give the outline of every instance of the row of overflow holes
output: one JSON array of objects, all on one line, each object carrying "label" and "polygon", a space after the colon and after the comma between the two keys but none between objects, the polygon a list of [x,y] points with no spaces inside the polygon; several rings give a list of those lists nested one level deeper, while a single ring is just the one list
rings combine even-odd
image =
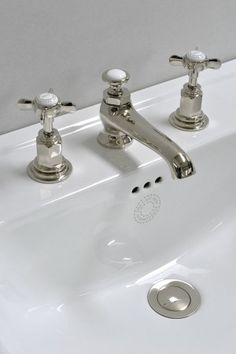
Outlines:
[{"label": "row of overflow holes", "polygon": [[[137,186],[133,188],[131,192],[131,193],[135,194],[133,193],[137,193],[140,192],[141,188],[138,186]],[[149,181],[147,182],[143,185],[144,190],[145,189],[150,188],[152,185],[153,184]],[[161,183],[162,181],[162,177],[157,177],[154,182],[155,182],[155,184]]]}]

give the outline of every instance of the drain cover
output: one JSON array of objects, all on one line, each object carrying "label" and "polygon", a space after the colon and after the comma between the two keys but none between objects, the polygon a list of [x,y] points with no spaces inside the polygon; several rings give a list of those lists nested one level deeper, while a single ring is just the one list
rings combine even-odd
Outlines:
[{"label": "drain cover", "polygon": [[178,319],[187,317],[196,312],[200,305],[201,300],[200,295],[196,288],[186,282],[173,279],[168,279],[159,282],[153,286],[150,290],[148,294],[148,300],[149,304],[154,311],[163,316],[169,318]]}]

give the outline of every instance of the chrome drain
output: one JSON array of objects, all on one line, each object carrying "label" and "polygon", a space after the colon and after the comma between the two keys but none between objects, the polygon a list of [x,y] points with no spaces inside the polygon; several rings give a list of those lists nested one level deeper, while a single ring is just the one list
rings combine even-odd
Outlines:
[{"label": "chrome drain", "polygon": [[159,282],[153,286],[150,290],[148,294],[148,300],[149,304],[154,311],[163,316],[174,319],[178,319],[187,317],[196,312],[200,305],[201,301],[200,295],[196,288],[186,282],[173,279],[168,279]]}]

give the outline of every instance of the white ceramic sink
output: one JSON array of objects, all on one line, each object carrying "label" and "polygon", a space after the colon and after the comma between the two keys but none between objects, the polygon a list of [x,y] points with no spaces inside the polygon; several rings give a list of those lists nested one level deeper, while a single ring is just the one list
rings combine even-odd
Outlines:
[{"label": "white ceramic sink", "polygon": [[[210,118],[210,125],[206,130],[195,133],[179,131],[169,125],[167,116],[178,106],[181,88],[187,77],[170,81],[132,94],[137,109],[153,124],[172,138],[192,157],[197,174],[184,180],[172,180],[167,163],[152,151],[136,142],[125,151],[112,151],[98,145],[96,137],[102,127],[98,115],[99,105],[57,119],[56,124],[62,135],[64,143],[64,154],[72,163],[74,169],[70,178],[63,183],[51,185],[37,183],[28,178],[25,167],[35,156],[35,137],[41,126],[37,125],[0,136],[1,185],[0,194],[0,354],[173,354],[212,354],[235,354],[236,308],[234,303],[236,296],[236,217],[236,165],[235,161],[236,141],[236,101],[234,97],[236,82],[236,60],[225,64],[220,71],[207,71],[200,75],[204,93],[204,110]],[[198,289],[202,302],[198,311],[190,317],[179,320],[168,319],[157,314],[148,305],[147,294],[151,286],[160,280],[173,278],[189,282]],[[130,193],[136,186],[140,187],[138,193]],[[151,182],[150,188],[142,188],[146,182]],[[159,176],[163,180],[159,183],[154,182]]]}]

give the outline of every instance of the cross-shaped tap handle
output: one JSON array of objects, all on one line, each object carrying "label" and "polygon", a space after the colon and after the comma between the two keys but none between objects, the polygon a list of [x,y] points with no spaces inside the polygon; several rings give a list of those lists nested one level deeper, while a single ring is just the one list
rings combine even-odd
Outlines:
[{"label": "cross-shaped tap handle", "polygon": [[56,116],[71,112],[76,110],[76,106],[70,102],[61,102],[59,98],[54,94],[52,89],[48,89],[50,90],[37,96],[32,100],[24,98],[17,100],[18,107],[22,110],[32,110],[36,112],[39,116],[40,120],[43,125],[43,128],[46,133],[51,133],[53,130],[53,120]]},{"label": "cross-shaped tap handle", "polygon": [[183,56],[173,55],[169,58],[169,59],[170,64],[177,66],[177,65],[181,65],[187,68],[189,77],[189,85],[191,86],[195,86],[197,85],[197,81],[198,73],[203,70],[208,68],[213,69],[217,69],[221,67],[221,62],[220,60],[215,58],[209,59],[207,57],[204,53],[198,50],[192,50]]}]

